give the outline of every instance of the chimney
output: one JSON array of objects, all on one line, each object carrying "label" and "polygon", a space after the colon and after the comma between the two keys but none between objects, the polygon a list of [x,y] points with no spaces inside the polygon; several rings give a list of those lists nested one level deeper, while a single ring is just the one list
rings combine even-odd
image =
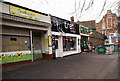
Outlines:
[{"label": "chimney", "polygon": [[71,20],[73,23],[74,21],[74,17],[72,15]]},{"label": "chimney", "polygon": [[111,14],[111,10],[107,10],[107,14],[110,15]]}]

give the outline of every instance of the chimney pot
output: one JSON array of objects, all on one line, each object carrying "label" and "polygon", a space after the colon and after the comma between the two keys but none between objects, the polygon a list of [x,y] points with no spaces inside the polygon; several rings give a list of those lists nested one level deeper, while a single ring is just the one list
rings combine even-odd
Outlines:
[{"label": "chimney pot", "polygon": [[71,20],[73,23],[74,21],[74,17],[72,15]]}]

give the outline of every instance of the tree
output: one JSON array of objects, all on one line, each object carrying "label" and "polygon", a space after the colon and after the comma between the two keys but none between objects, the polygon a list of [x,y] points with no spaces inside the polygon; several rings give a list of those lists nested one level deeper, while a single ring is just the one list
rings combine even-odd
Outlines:
[{"label": "tree", "polygon": [[[74,3],[75,5],[74,6],[75,7],[75,11],[72,12],[71,14],[76,14],[76,16],[78,16],[78,21],[82,15],[83,13],[83,11],[86,11],[89,10],[94,5],[95,0],[89,0],[89,3],[88,0],[84,0],[84,2],[81,2],[81,0],[79,0],[79,2],[78,2],[78,6],[76,6],[77,3],[76,3],[76,0],[75,1]],[[120,0],[116,0],[112,3],[110,5],[106,6],[107,1],[109,1],[109,0],[104,0],[104,3],[102,7],[101,10],[97,18],[100,17],[104,10],[105,10],[105,7],[108,7],[108,8],[114,8],[114,10],[116,10],[117,13],[118,13],[119,16],[120,16]],[[76,13],[79,12],[79,14]],[[80,5],[82,5],[81,7]],[[81,4],[81,3],[83,3]]]}]

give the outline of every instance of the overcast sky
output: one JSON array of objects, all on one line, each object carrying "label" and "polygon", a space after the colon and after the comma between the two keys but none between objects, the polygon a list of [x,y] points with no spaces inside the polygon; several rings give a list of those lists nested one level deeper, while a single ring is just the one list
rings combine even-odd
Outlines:
[{"label": "overcast sky", "polygon": [[[73,16],[75,17],[75,21],[79,21],[77,20],[81,21],[96,20],[96,22],[99,22],[103,16],[104,15],[105,15],[108,9],[112,9],[112,12],[117,14],[117,12],[115,11],[117,11],[115,7],[117,5],[115,5],[111,8],[108,7],[115,2],[120,1],[118,0],[107,0],[107,3],[105,8],[104,11],[100,17],[98,17],[99,15],[105,0],[94,0],[94,4],[89,10],[85,11],[83,11],[81,17],[79,17],[80,15],[80,11],[79,9],[76,13],[72,14],[71,13],[75,11],[75,0],[3,0],[6,1],[16,4],[20,5],[24,7],[31,8],[29,9],[37,10],[37,11],[49,14],[65,19],[70,20],[70,17]],[[76,0],[76,10],[78,7],[79,1],[81,1],[80,6],[82,7],[83,2],[84,0]],[[89,2],[91,0],[86,0],[88,3],[86,3],[86,7],[87,6]]]}]

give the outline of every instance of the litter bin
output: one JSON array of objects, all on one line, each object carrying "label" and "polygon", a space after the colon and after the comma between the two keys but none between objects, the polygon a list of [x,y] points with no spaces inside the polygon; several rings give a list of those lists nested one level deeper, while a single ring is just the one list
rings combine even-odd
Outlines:
[{"label": "litter bin", "polygon": [[97,49],[97,53],[100,54],[105,54],[106,50],[105,46],[99,46]]},{"label": "litter bin", "polygon": [[115,44],[114,49],[114,51],[118,51],[118,44]]}]

